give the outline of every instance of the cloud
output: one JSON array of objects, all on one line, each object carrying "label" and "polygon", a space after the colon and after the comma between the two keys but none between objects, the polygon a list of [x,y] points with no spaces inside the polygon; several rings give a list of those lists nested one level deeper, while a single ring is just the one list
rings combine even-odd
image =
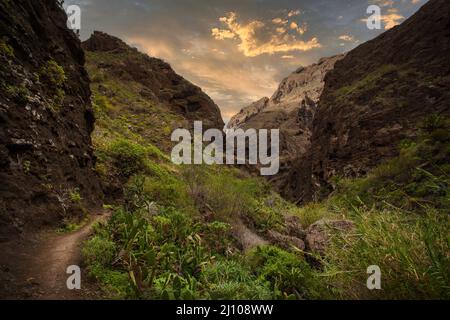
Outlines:
[{"label": "cloud", "polygon": [[[266,1],[254,0],[250,1],[234,0],[135,0],[131,1],[115,0],[66,0],[64,5],[77,4],[82,7],[83,17],[81,36],[83,40],[90,36],[93,30],[101,30],[121,38],[131,45],[153,56],[161,58],[170,63],[175,71],[204,90],[219,105],[224,117],[228,118],[245,106],[265,96],[271,96],[283,78],[301,65],[308,65],[318,61],[321,57],[333,55],[350,49],[358,42],[349,42],[337,39],[341,35],[352,35],[362,43],[378,34],[353,22],[362,18],[369,3],[374,5],[376,0],[306,0]],[[398,14],[408,17],[427,1],[421,1],[413,5],[418,0],[394,0],[393,5],[381,8],[384,15],[395,13],[386,11],[390,8],[399,8]],[[239,13],[234,19],[240,28],[248,27],[249,34],[238,34],[227,26],[230,10]],[[311,49],[303,44],[305,51],[293,49],[292,46],[303,40],[306,45],[314,38],[318,38],[317,44],[323,47]],[[297,28],[308,27],[302,35]],[[247,26],[254,21],[258,23]],[[254,35],[250,32],[253,27]]]},{"label": "cloud", "polygon": [[374,2],[375,4],[380,6],[381,7],[385,7],[389,6],[390,7],[394,5],[394,0],[374,0]]},{"label": "cloud", "polygon": [[[399,13],[398,9],[394,8],[390,8],[385,11],[388,13],[380,15],[380,18],[384,25],[384,29],[387,30],[392,28],[401,23],[405,18],[404,16]],[[363,22],[367,22],[369,20],[366,18],[360,20]]]},{"label": "cloud", "polygon": [[381,20],[383,21],[385,30],[391,29],[395,26],[400,24],[400,23],[404,18],[405,17],[398,13],[398,9],[394,8],[390,8],[392,9],[388,9],[387,14],[381,16]]},{"label": "cloud", "polygon": [[284,25],[288,24],[289,21],[281,18],[274,18],[273,20],[272,18],[272,23],[280,25]]},{"label": "cloud", "polygon": [[220,29],[216,28],[213,28],[212,30],[212,34],[215,39],[220,40],[229,39],[233,39],[235,36],[235,34],[229,30]]},{"label": "cloud", "polygon": [[349,42],[353,42],[355,40],[353,36],[351,35],[342,35],[338,37],[340,38],[339,39],[343,41]]},{"label": "cloud", "polygon": [[[222,17],[218,20],[227,27],[224,29],[215,28],[211,29],[212,36],[217,40],[234,39],[238,39],[238,50],[248,57],[255,57],[264,54],[284,53],[294,51],[307,51],[322,47],[316,36],[306,41],[297,39],[296,35],[288,33],[286,29],[280,26],[273,28],[269,27],[263,22],[258,20],[254,20],[244,24],[237,22],[237,14],[231,11],[226,17]],[[301,36],[305,31],[305,26],[299,27],[294,21],[290,26],[291,29],[295,29]],[[280,18],[274,18],[271,23],[278,25],[283,25],[287,24],[287,20]]]},{"label": "cloud", "polygon": [[300,10],[291,10],[288,14],[288,16],[289,18],[294,16],[298,16],[300,14]]},{"label": "cloud", "polygon": [[307,26],[308,25],[304,24],[301,26],[300,26],[295,22],[291,22],[290,27],[293,30],[297,31],[298,34],[303,35],[307,30]]}]

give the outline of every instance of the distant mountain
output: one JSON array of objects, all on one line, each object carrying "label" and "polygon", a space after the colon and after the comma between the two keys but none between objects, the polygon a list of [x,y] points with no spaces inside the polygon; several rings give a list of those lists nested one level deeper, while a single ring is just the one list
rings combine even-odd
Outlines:
[{"label": "distant mountain", "polygon": [[324,86],[324,79],[327,73],[333,69],[335,63],[344,57],[344,55],[338,55],[333,57],[321,59],[318,63],[305,67],[300,67],[294,72],[282,81],[279,87],[271,98],[263,98],[247,107],[243,108],[238,114],[233,117],[226,128],[261,129],[280,129],[280,137],[281,167],[280,174],[275,177],[272,177],[272,181],[280,188],[284,185],[285,175],[292,164],[292,160],[303,154],[308,150],[310,141],[312,122],[316,111],[317,105]]},{"label": "distant mountain", "polygon": [[330,193],[334,188],[332,180],[335,176],[345,177],[362,176],[379,163],[398,154],[398,145],[402,140],[414,138],[418,132],[418,124],[431,114],[450,114],[450,0],[431,0],[407,21],[349,52],[325,77],[325,86],[312,127],[311,145],[306,155],[299,157],[289,173],[284,193],[295,201],[305,201],[320,198]]}]

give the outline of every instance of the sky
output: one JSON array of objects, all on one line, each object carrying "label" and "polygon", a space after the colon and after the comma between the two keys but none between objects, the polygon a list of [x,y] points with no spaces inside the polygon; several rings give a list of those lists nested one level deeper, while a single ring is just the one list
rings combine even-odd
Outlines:
[{"label": "sky", "polygon": [[[227,121],[242,108],[263,97],[270,97],[284,78],[301,66],[307,66],[323,58],[348,51],[402,22],[418,10],[428,0],[219,0],[65,0],[65,6],[78,5],[81,9],[81,39],[86,40],[94,30],[103,31],[120,38],[130,45],[151,56],[159,58],[169,62],[175,71],[204,90],[214,100],[221,110],[223,118]],[[378,5],[381,9],[382,30],[370,30],[365,22],[368,17],[367,9],[369,5]]]}]

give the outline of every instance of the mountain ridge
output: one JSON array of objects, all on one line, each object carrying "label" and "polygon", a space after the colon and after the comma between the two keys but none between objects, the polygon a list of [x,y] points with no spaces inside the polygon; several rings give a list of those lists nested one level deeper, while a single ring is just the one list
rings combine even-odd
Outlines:
[{"label": "mountain ridge", "polygon": [[324,89],[313,125],[311,147],[307,154],[297,159],[289,174],[290,178],[283,192],[291,199],[308,201],[322,198],[334,190],[333,177],[360,177],[382,162],[399,154],[398,144],[404,139],[414,139],[419,131],[417,124],[430,114],[450,114],[450,95],[448,89],[450,85],[450,64],[448,58],[450,54],[450,2],[443,0],[431,0],[416,13],[402,24],[359,46],[348,53],[345,58],[336,63],[335,68],[327,74]]}]

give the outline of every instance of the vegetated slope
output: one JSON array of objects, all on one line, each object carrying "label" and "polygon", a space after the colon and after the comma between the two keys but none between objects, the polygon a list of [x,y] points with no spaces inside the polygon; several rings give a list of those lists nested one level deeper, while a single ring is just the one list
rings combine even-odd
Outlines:
[{"label": "vegetated slope", "polygon": [[349,52],[344,59],[336,63],[334,70],[328,73],[325,79],[325,86],[313,124],[311,147],[306,156],[299,158],[290,173],[290,180],[284,192],[288,197],[296,201],[306,201],[323,197],[334,189],[333,178],[337,176],[352,177],[365,175],[370,169],[385,160],[398,155],[398,146],[401,140],[415,137],[418,132],[417,123],[426,116],[433,113],[442,114],[450,114],[450,27],[450,2],[443,0],[431,0],[407,21]]},{"label": "vegetated slope", "polygon": [[56,1],[47,0],[43,1],[19,0],[17,1],[0,1],[0,165],[2,169],[0,175],[0,239],[7,240],[24,231],[36,230],[43,225],[60,225],[65,218],[83,215],[82,205],[89,205],[101,201],[102,193],[97,176],[93,170],[94,162],[90,135],[94,126],[94,117],[91,109],[89,79],[84,67],[84,55],[79,40],[66,26],[67,16]]},{"label": "vegetated slope", "polygon": [[[144,167],[139,159],[133,158],[133,152],[143,155],[153,154],[157,158],[166,160],[174,144],[171,140],[171,133],[178,128],[191,129],[195,120],[202,121],[205,129],[212,128],[223,129],[224,124],[217,106],[203,91],[175,73],[170,66],[162,60],[150,57],[130,47],[121,40],[108,34],[96,31],[83,45],[87,56],[87,69],[92,80],[91,87],[93,94],[92,98],[97,120],[93,140],[98,158],[97,169],[104,183],[106,194],[111,201],[116,201],[122,197],[123,186],[132,175]],[[122,163],[122,169],[128,169],[120,172],[111,169],[115,162]],[[113,161],[110,155],[120,157]],[[128,152],[128,155],[121,154]]]},{"label": "vegetated slope", "polygon": [[243,109],[231,119],[227,127],[231,129],[280,129],[280,173],[271,179],[272,184],[278,189],[282,189],[288,179],[287,175],[292,165],[292,161],[305,153],[309,148],[311,135],[312,123],[323,88],[325,75],[333,68],[335,63],[344,57],[344,55],[338,55],[328,58],[321,59],[318,63],[305,67],[301,67],[283,80],[277,90],[270,99],[264,98]]},{"label": "vegetated slope", "polygon": [[169,64],[159,59],[150,57],[129,46],[119,39],[101,32],[95,31],[89,39],[82,44],[87,53],[87,67],[93,81],[94,103],[100,113],[100,123],[103,117],[108,117],[114,121],[114,125],[108,128],[108,134],[113,134],[117,130],[123,133],[129,128],[133,128],[129,134],[136,134],[142,136],[146,141],[151,142],[167,152],[171,146],[170,135],[177,128],[192,128],[194,120],[201,120],[205,129],[214,128],[223,129],[224,125],[219,108],[202,90],[175,73]]}]

